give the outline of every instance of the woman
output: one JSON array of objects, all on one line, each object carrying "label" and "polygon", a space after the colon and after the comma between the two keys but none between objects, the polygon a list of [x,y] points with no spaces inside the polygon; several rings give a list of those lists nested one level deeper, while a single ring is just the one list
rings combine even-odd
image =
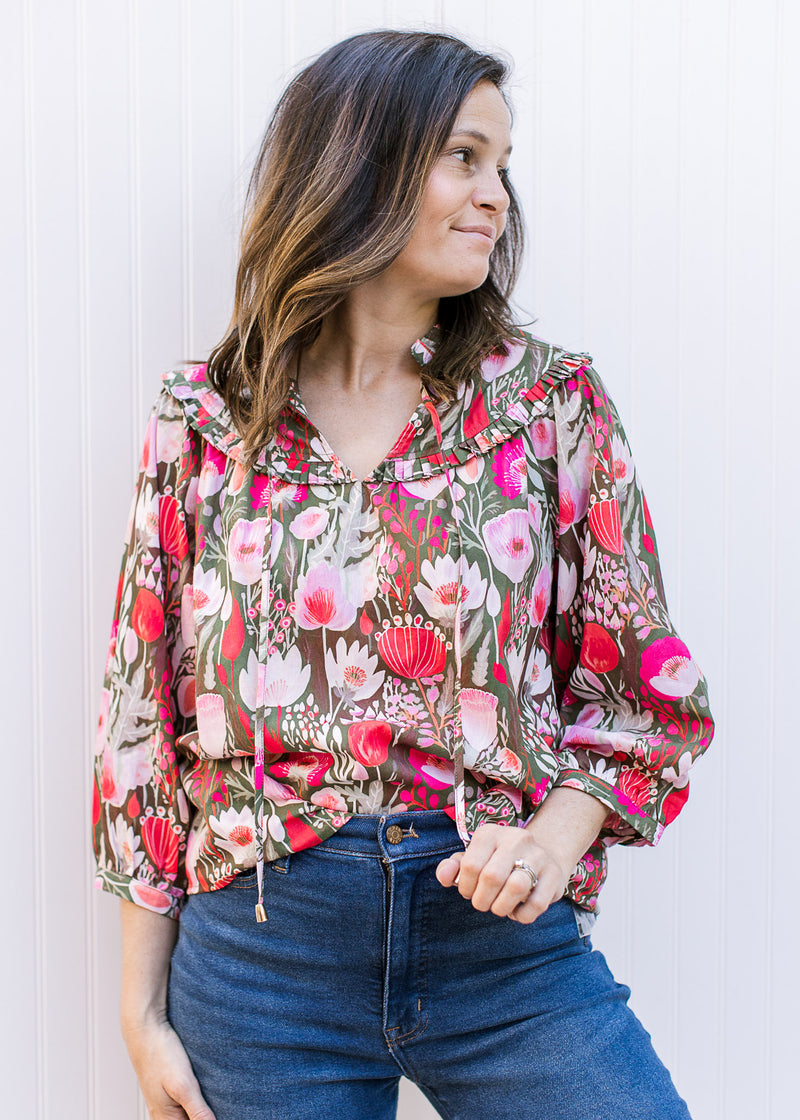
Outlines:
[{"label": "woman", "polygon": [[400,1074],[416,1081],[443,1117],[686,1118],[687,1110],[589,936],[611,842],[655,843],[687,799],[687,768],[712,737],[703,678],[667,617],[652,528],[619,419],[588,359],[536,340],[514,325],[508,305],[522,247],[521,218],[508,176],[510,129],[502,63],[444,35],[383,31],[357,36],[329,49],[290,83],[267,130],[251,183],[231,329],[206,364],[168,374],[147,431],[118,594],[98,739],[95,839],[100,885],[123,898],[123,1030],[152,1118],[393,1117]]}]

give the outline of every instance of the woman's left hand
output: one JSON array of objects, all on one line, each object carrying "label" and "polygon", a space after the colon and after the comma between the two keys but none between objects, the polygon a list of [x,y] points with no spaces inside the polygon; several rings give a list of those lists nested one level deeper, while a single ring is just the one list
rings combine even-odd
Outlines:
[{"label": "woman's left hand", "polygon": [[[436,870],[437,879],[445,887],[456,885],[459,893],[477,909],[508,917],[525,924],[533,922],[564,894],[572,869],[566,870],[550,851],[539,843],[527,829],[483,823],[476,831],[464,852],[457,852],[439,863]],[[516,860],[522,860],[532,868],[539,881],[531,890],[531,878],[525,869],[513,867]]]}]

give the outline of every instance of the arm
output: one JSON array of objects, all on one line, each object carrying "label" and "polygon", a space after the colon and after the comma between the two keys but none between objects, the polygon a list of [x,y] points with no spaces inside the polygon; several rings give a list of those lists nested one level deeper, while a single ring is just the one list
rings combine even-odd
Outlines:
[{"label": "arm", "polygon": [[170,958],[177,936],[178,922],[122,899],[122,978],[121,1019],[122,1033],[152,1120],[214,1120],[213,1114],[205,1102],[187,1056],[167,1017],[167,988]]},{"label": "arm", "polygon": [[190,606],[193,539],[190,485],[198,470],[197,446],[185,426],[178,402],[163,392],[148,424],[121,568],[103,691],[95,752],[95,783],[93,807],[94,841],[99,887],[157,913],[177,917],[187,885],[184,857],[192,810],[182,787],[180,737],[194,725],[194,646],[190,630],[182,624],[182,607]]}]

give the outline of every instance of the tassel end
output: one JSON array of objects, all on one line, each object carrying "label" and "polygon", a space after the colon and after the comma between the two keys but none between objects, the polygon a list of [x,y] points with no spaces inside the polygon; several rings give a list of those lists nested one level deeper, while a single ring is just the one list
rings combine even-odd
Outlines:
[{"label": "tassel end", "polygon": [[255,905],[255,913],[257,922],[262,923],[268,921],[268,917],[264,904],[260,902]]}]

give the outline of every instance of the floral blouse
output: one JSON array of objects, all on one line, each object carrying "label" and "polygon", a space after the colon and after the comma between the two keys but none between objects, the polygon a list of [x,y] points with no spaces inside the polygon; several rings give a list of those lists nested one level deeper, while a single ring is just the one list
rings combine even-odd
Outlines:
[{"label": "floral blouse", "polygon": [[[650,517],[620,420],[587,355],[569,353],[522,333],[488,359],[455,401],[435,404],[427,392],[384,462],[363,482],[356,479],[330,448],[293,392],[278,431],[249,470],[242,465],[242,440],[203,365],[168,373],[148,425],[122,562],[97,735],[93,821],[99,886],[154,911],[177,917],[186,894],[222,888],[243,870],[323,842],[353,814],[443,808],[454,817],[464,842],[481,823],[525,824],[555,786],[587,791],[609,808],[600,836],[577,864],[566,892],[579,906],[593,910],[606,873],[606,847],[613,842],[654,844],[688,798],[688,770],[713,736],[705,680],[668,617]],[[412,347],[423,371],[436,343],[435,331]]]}]

